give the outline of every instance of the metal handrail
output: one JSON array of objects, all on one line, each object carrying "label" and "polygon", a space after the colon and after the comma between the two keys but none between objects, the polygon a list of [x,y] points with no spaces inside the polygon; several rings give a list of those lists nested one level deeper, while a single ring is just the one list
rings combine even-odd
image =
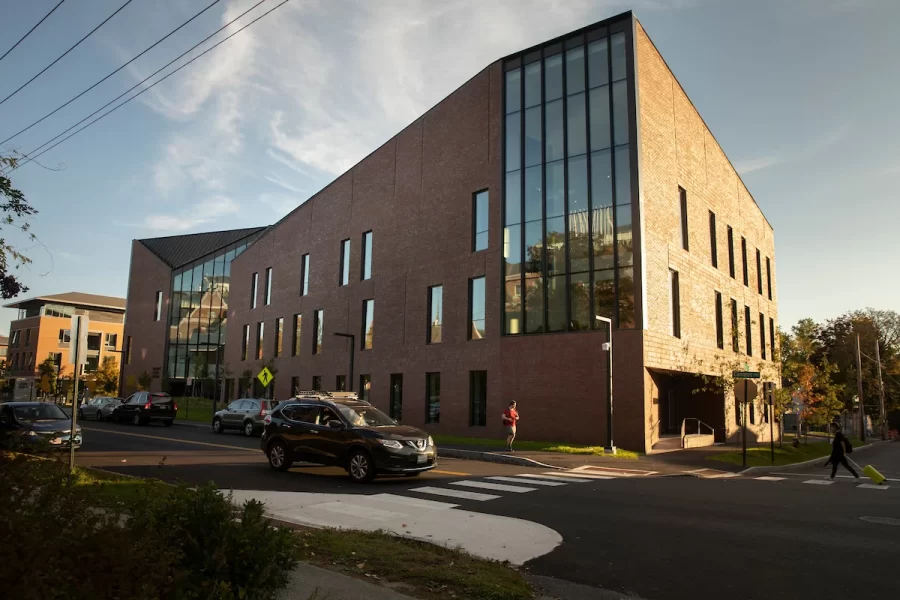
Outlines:
[{"label": "metal handrail", "polygon": [[715,429],[709,425],[697,418],[685,418],[682,423],[682,440],[686,434],[686,423],[689,421],[697,421],[697,434],[702,434],[701,426],[705,427],[709,429],[711,434],[715,436]]}]

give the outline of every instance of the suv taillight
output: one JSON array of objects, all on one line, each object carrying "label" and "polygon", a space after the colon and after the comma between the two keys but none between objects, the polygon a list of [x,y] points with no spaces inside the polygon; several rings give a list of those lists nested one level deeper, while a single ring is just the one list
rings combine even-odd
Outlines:
[{"label": "suv taillight", "polygon": [[264,417],[268,414],[266,409],[265,408],[261,408],[259,414],[260,417]]},{"label": "suv taillight", "polygon": [[174,403],[173,402],[173,407],[174,411],[177,411],[178,409],[178,405]]},{"label": "suv taillight", "polygon": [[150,410],[151,406],[151,402],[148,401],[144,406],[143,408],[146,410]]},{"label": "suv taillight", "polygon": [[266,424],[270,424],[272,421],[272,416],[270,415],[266,415],[264,419],[264,421]]}]

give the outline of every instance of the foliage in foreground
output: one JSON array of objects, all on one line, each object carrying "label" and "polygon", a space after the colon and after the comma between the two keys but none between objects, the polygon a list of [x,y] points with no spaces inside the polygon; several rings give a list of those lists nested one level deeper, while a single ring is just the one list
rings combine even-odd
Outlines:
[{"label": "foliage in foreground", "polygon": [[64,464],[0,452],[0,554],[0,586],[5,596],[24,600],[118,598],[133,600],[168,599],[252,600],[272,598],[287,582],[288,574],[296,560],[296,545],[291,531],[271,528],[258,502],[249,502],[237,509],[210,485],[191,490],[186,487],[168,488],[168,493],[145,493],[133,504],[97,502],[107,483],[79,475],[69,477]]}]

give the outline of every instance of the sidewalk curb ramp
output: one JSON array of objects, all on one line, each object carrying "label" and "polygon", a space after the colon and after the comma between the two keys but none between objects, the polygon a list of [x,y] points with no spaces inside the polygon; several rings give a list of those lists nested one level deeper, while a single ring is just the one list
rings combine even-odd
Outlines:
[{"label": "sidewalk curb ramp", "polygon": [[438,456],[441,457],[463,459],[519,466],[532,467],[555,469],[563,469],[563,467],[548,464],[524,457],[488,452],[438,447]]}]

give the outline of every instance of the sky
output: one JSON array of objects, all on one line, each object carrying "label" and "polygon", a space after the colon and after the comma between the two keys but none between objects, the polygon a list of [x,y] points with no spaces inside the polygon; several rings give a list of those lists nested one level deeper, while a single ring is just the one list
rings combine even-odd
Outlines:
[{"label": "sky", "polygon": [[[899,309],[900,279],[896,277],[898,204],[895,191],[900,183],[900,38],[894,29],[900,21],[900,2],[893,0],[457,0],[292,0],[140,97],[11,175],[13,183],[40,212],[31,220],[35,243],[6,227],[0,233],[34,261],[19,273],[31,296],[76,291],[125,297],[132,239],[273,224],[489,64],[505,55],[630,9],[637,15],[774,228],[780,326],[789,327],[804,316],[823,321],[855,308]],[[15,133],[96,82],[208,5],[213,0],[135,0],[42,76],[0,106],[0,141]],[[88,94],[0,148],[28,153],[131,87],[260,0],[222,0],[202,16]],[[0,63],[0,99],[12,92],[122,5],[126,0],[68,0]],[[0,55],[57,4],[58,0],[1,1]],[[176,66],[282,1],[269,0],[184,59]],[[5,332],[16,311],[0,308],[0,332]]]}]

